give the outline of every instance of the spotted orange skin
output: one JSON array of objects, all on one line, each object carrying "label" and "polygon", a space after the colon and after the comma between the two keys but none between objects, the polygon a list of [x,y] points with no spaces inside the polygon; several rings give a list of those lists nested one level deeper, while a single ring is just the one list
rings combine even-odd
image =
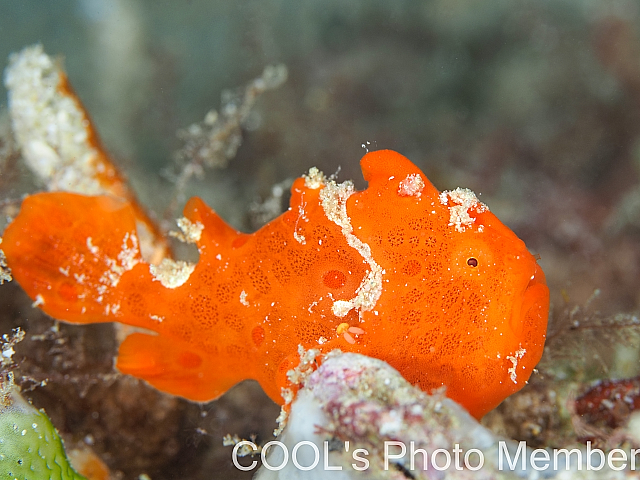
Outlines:
[{"label": "spotted orange skin", "polygon": [[[406,379],[427,391],[446,385],[446,393],[478,419],[524,385],[542,355],[550,300],[543,272],[520,239],[479,203],[466,210],[471,220],[462,229],[451,225],[450,206],[442,203],[437,190],[411,161],[391,150],[365,154],[360,164],[369,188],[349,196],[345,205],[354,236],[369,247],[373,261],[383,269],[380,293],[372,309],[354,308],[341,318],[332,313],[333,301],[353,299],[372,265],[347,240],[342,228],[327,217],[320,198],[324,185],[314,185],[301,177],[293,183],[290,210],[251,235],[234,231],[197,197],[189,201],[184,210],[185,217],[204,226],[198,244],[200,259],[185,284],[169,289],[156,280],[138,252],[119,273],[116,284],[105,282],[105,274],[130,243],[136,231],[134,211],[129,203],[109,197],[88,197],[67,193],[44,193],[26,197],[20,213],[6,230],[2,246],[15,278],[32,298],[41,298],[43,310],[55,318],[72,323],[117,322],[150,330],[153,334],[133,333],[120,346],[117,369],[144,379],[159,389],[199,402],[215,399],[242,379],[255,378],[274,401],[282,403],[281,388],[290,386],[285,373],[298,363],[298,345],[327,352],[336,348],[382,359],[400,371]],[[336,330],[344,322],[365,332],[352,336],[353,344]],[[401,180],[420,177],[420,191],[399,189]]]}]

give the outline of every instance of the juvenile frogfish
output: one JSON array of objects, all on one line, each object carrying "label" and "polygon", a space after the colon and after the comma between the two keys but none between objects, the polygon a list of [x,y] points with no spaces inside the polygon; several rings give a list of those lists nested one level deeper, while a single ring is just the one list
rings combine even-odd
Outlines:
[{"label": "juvenile frogfish", "polygon": [[158,265],[147,264],[140,254],[134,211],[128,202],[108,196],[85,196],[68,193],[40,193],[25,198],[19,214],[4,232],[2,247],[15,279],[46,313],[60,320],[75,323],[118,322],[147,330],[129,335],[121,344],[116,366],[120,371],[144,379],[158,389],[196,401],[210,401],[244,379],[255,379],[275,402],[282,404],[281,390],[290,386],[286,373],[299,363],[298,347],[356,352],[384,360],[426,392],[445,385],[447,394],[478,419],[525,384],[543,353],[550,297],[542,270],[523,242],[484,206],[470,190],[460,189],[440,193],[412,162],[393,151],[378,151],[365,154],[360,163],[369,188],[357,192],[351,182],[337,183],[315,169],[293,183],[290,209],[251,235],[235,231],[197,197],[188,201],[179,224],[200,253],[197,264],[167,260]]}]

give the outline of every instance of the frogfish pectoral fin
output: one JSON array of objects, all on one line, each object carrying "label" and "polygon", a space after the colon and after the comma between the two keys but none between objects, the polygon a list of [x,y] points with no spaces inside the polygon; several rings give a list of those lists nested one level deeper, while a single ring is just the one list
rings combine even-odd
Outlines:
[{"label": "frogfish pectoral fin", "polygon": [[33,194],[24,200],[19,214],[4,231],[2,247],[14,277],[30,297],[48,314],[61,320],[78,323],[89,323],[114,321],[113,314],[118,312],[119,305],[113,298],[123,274],[132,274],[135,267],[143,267],[136,231],[135,213],[128,202],[110,196],[97,196],[93,197],[63,192]]},{"label": "frogfish pectoral fin", "polygon": [[139,333],[135,333],[128,336],[121,344],[116,366],[119,371],[143,379],[160,390],[195,401],[208,401],[217,398],[234,385],[244,379],[241,375],[242,369],[240,364],[236,370],[215,363],[215,356],[194,350],[193,346],[179,340]]}]

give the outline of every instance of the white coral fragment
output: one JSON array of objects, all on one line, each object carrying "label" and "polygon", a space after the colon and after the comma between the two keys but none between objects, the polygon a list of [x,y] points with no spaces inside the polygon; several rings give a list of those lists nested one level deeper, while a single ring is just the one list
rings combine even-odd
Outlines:
[{"label": "white coral fragment", "polygon": [[174,261],[166,258],[158,265],[150,265],[149,268],[151,273],[156,281],[160,281],[165,288],[173,289],[182,286],[189,278],[195,268],[195,264],[182,261]]},{"label": "white coral fragment", "polygon": [[106,193],[98,179],[106,167],[99,157],[100,153],[91,145],[87,130],[88,120],[78,101],[63,89],[64,72],[49,56],[45,54],[41,45],[35,45],[11,56],[9,65],[5,72],[5,85],[8,91],[9,99],[8,103],[14,132],[26,163],[29,167],[51,191],[67,191],[93,195]]},{"label": "white coral fragment", "polygon": [[[292,404],[288,423],[279,439],[289,452],[289,462],[284,460],[283,448],[270,448],[266,454],[266,462],[271,466],[283,465],[278,469],[261,467],[255,480],[313,480],[329,478],[386,480],[413,478],[420,480],[443,478],[455,480],[486,479],[541,478],[539,466],[532,463],[532,451],[525,442],[517,443],[497,436],[479,423],[454,401],[444,397],[442,389],[430,395],[411,385],[395,370],[383,361],[353,353],[341,354],[335,351],[326,355],[321,366],[307,377]],[[569,464],[562,460],[555,467],[552,461],[543,478],[598,479],[626,478],[624,472],[615,472],[606,467],[599,471],[586,470],[587,456],[583,453],[579,458],[572,454]],[[311,466],[314,461],[314,451],[309,442],[317,448],[320,460],[315,467],[305,470],[298,468],[291,459],[291,452],[302,442],[306,442],[305,448],[297,448],[298,465]],[[459,448],[460,464],[452,460],[447,468],[434,468],[434,464],[443,465],[442,455],[434,456],[438,449],[449,452],[453,460],[455,448]],[[476,472],[466,468],[467,454],[475,449],[468,462],[469,466],[477,467],[480,454],[483,464]],[[399,453],[399,448],[387,450],[386,443],[405,446],[405,454]],[[359,458],[366,458],[367,464],[353,456],[355,452],[360,452]],[[410,454],[420,450],[426,454]]]},{"label": "white coral fragment", "polygon": [[[320,350],[316,349],[305,350],[303,346],[299,344],[298,351],[300,362],[296,367],[287,372],[287,378],[292,385],[300,386],[304,384],[309,375],[315,370],[316,364],[316,358],[320,356]],[[274,436],[278,436],[287,425],[288,417],[288,413],[286,407],[291,404],[295,397],[294,392],[288,388],[282,388],[281,393],[284,403],[283,407],[277,419],[278,428],[274,430]]]}]

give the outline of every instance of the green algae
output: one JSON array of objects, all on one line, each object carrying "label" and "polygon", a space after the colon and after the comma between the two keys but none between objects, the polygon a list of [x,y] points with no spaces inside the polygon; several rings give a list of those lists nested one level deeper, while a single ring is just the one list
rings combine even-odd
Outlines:
[{"label": "green algae", "polygon": [[66,455],[62,440],[48,417],[43,411],[39,411],[25,401],[20,394],[15,386],[11,385],[2,391],[2,404],[0,408],[0,480],[41,480],[46,478],[52,480],[87,480],[83,476],[77,473],[72,467]]}]

